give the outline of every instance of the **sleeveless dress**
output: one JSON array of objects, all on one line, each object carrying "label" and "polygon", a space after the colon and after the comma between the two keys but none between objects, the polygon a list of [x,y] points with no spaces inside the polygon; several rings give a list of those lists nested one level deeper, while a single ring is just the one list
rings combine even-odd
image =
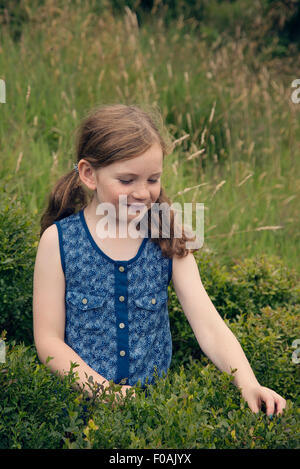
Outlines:
[{"label": "sleeveless dress", "polygon": [[172,359],[172,341],[168,310],[168,287],[172,273],[172,259],[163,256],[160,247],[145,236],[135,257],[127,261],[110,259],[97,245],[90,232],[82,209],[77,213],[55,222],[58,231],[61,262],[66,284],[65,295],[66,318],[65,325],[65,342],[94,370],[105,378],[119,384],[134,385],[140,382],[143,389],[148,384],[154,384],[156,377],[164,377],[167,373]]}]

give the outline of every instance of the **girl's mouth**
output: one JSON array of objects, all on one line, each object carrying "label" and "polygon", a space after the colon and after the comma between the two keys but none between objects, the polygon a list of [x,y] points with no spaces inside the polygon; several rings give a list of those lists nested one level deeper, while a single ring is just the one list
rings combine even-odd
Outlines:
[{"label": "girl's mouth", "polygon": [[131,208],[143,210],[145,208],[146,208],[148,207],[144,204],[138,204],[140,205],[132,204],[127,204],[127,207],[131,207]]}]

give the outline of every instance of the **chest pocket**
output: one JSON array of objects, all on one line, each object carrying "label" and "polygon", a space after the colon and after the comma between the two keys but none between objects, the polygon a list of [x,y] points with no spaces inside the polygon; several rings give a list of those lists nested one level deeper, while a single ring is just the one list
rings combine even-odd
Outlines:
[{"label": "chest pocket", "polygon": [[162,291],[163,292],[155,292],[148,294],[143,295],[140,297],[135,299],[134,301],[137,307],[143,309],[155,312],[155,311],[159,311],[162,307],[167,301],[168,300],[168,296],[166,292]]},{"label": "chest pocket", "polygon": [[106,303],[107,297],[105,292],[93,293],[89,293],[70,290],[66,294],[66,302],[68,307],[67,312],[67,319],[85,329],[93,330],[101,328],[101,326],[103,315],[103,309]]}]

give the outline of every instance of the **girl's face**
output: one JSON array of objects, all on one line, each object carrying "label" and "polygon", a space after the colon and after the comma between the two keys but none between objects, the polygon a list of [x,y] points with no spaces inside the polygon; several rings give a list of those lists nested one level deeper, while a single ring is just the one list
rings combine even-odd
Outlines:
[{"label": "girl's face", "polygon": [[[152,147],[143,154],[137,157],[124,161],[118,161],[95,171],[96,177],[96,185],[97,203],[108,202],[114,205],[116,210],[117,222],[119,211],[119,196],[122,195],[128,196],[121,205],[126,206],[122,209],[127,211],[127,216],[128,222],[140,214],[141,212],[134,210],[134,204],[144,204],[149,209],[152,203],[155,203],[159,196],[161,188],[161,176],[163,168],[163,153],[160,145],[156,142]],[[128,210],[130,205],[132,205],[132,209]],[[142,213],[146,212],[145,206]]]}]

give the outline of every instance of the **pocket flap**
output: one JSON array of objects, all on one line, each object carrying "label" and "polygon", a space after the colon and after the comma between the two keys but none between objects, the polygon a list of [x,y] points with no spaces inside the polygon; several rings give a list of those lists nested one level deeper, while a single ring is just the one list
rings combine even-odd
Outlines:
[{"label": "pocket flap", "polygon": [[106,299],[106,295],[105,292],[93,293],[86,293],[72,290],[66,293],[66,302],[70,303],[80,309],[85,311],[92,308],[97,308],[102,307]]},{"label": "pocket flap", "polygon": [[165,292],[154,292],[149,294],[141,296],[142,297],[137,298],[134,300],[136,305],[141,308],[144,309],[155,311],[161,308],[164,303],[168,300],[168,294]]}]

